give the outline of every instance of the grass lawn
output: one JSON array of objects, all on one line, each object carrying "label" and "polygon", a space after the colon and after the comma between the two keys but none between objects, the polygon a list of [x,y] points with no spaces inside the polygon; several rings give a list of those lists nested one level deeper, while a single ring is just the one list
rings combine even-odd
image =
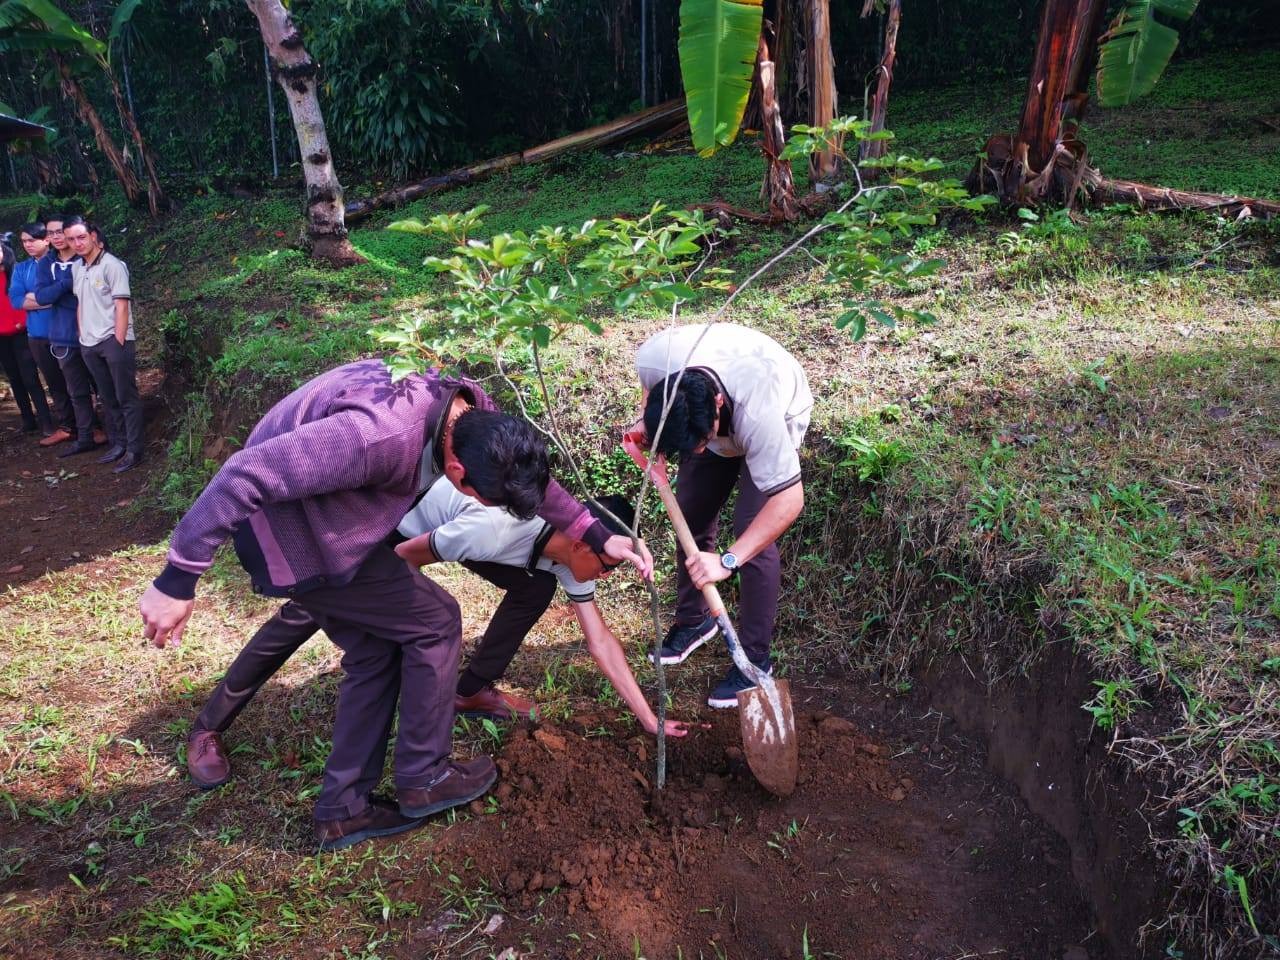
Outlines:
[{"label": "grass lawn", "polygon": [[[928,659],[957,653],[994,675],[1015,672],[1047,644],[1070,643],[1095,668],[1094,733],[1152,783],[1153,842],[1185,893],[1152,937],[1170,955],[1260,956],[1280,945],[1280,359],[1280,232],[1271,225],[1109,210],[1024,227],[998,218],[957,221],[916,235],[914,253],[945,258],[946,269],[899,301],[937,314],[938,324],[874,330],[856,345],[832,325],[844,297],[800,256],[737,301],[728,319],[765,330],[802,359],[819,400],[805,455],[807,512],[785,540],[788,593],[779,623],[782,669],[800,677],[841,670],[903,683]],[[307,855],[310,808],[325,755],[337,659],[330,645],[313,640],[244,716],[234,785],[195,795],[182,780],[184,735],[203,695],[267,611],[227,556],[208,577],[183,649],[164,657],[140,647],[135,601],[162,561],[159,547],[137,547],[85,561],[14,589],[0,601],[0,885],[8,929],[40,943],[65,942],[68,956],[209,954],[373,956],[390,947],[388,922],[415,909],[396,898],[397,883],[430,867],[431,836],[330,858]],[[297,230],[294,198],[199,197],[130,255],[146,316],[144,348],[190,385],[155,492],[159,508],[180,513],[271,401],[317,371],[373,350],[369,327],[438,304],[443,282],[419,267],[430,242],[385,230],[386,214],[352,232],[368,263],[334,274],[289,247]],[[1280,94],[1280,53],[1179,63],[1147,102],[1090,117],[1084,138],[1107,174],[1186,188],[1278,196],[1280,129],[1268,122]],[[422,217],[486,203],[492,232],[644,213],[656,199],[675,207],[715,199],[756,206],[760,162],[750,139],[706,162],[680,151],[576,157],[434,197],[393,215]],[[667,319],[639,311],[605,318],[606,334],[573,336],[555,346],[551,371],[559,411],[597,488],[635,489],[610,438],[639,400],[629,362],[635,346]],[[902,96],[890,109],[899,152],[939,156],[960,174],[988,134],[1013,124],[1020,94],[1016,83],[997,91],[962,88]],[[586,700],[616,707],[563,621],[544,622],[515,680],[556,712]],[[644,611],[638,586],[616,577],[602,592],[643,680]],[[787,241],[780,233],[743,229],[719,263],[742,277]],[[453,572],[471,636],[486,619],[493,596]],[[441,871],[439,896],[478,917],[492,892],[453,881]],[[678,677],[675,704],[696,703],[707,677]],[[670,541],[652,518],[663,580],[670,580]],[[49,824],[62,839],[51,851],[28,845]],[[464,750],[486,747],[484,729],[460,730]],[[716,307],[704,300],[681,317],[693,321]]]}]

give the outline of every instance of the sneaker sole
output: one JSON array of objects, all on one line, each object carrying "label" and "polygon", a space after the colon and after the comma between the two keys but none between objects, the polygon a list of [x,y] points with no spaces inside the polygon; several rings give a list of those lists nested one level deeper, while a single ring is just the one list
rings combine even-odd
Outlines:
[{"label": "sneaker sole", "polygon": [[401,814],[407,817],[424,818],[443,811],[472,802],[482,796],[490,790],[498,778],[498,772],[496,766],[491,775],[484,784],[473,793],[462,797],[440,801],[423,807],[407,808],[403,805],[399,806]]},{"label": "sneaker sole", "polygon": [[319,847],[320,852],[330,852],[347,848],[371,839],[399,834],[415,829],[423,825],[423,820],[415,820],[399,826],[364,830],[329,842],[320,842]]},{"label": "sneaker sole", "polygon": [[707,705],[714,709],[738,709],[738,701],[736,695],[731,699],[719,699],[708,697]]},{"label": "sneaker sole", "polygon": [[[689,656],[717,634],[719,630],[718,626],[713,625],[706,633],[698,637],[680,654],[661,656],[661,663],[665,666],[678,665],[683,663]],[[649,662],[653,662],[651,652],[648,656]]]}]

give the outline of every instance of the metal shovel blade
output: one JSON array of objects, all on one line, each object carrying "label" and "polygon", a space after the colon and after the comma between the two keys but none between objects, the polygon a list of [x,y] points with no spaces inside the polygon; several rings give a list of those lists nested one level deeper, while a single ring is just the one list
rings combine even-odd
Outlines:
[{"label": "metal shovel blade", "polygon": [[750,769],[760,784],[773,795],[788,797],[796,787],[799,767],[797,739],[788,681],[767,678],[760,686],[737,693],[743,748]]}]

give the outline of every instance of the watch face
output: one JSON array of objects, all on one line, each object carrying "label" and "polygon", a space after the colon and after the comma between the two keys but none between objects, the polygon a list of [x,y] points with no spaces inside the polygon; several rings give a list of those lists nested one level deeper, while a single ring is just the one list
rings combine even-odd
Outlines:
[{"label": "watch face", "polygon": [[726,553],[722,555],[721,560],[722,565],[727,569],[732,570],[736,569],[738,565],[738,558],[732,553]]}]

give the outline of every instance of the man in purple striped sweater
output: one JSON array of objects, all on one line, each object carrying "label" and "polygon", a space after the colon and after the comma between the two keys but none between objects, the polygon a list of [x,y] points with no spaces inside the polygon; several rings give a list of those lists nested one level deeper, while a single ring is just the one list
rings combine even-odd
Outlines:
[{"label": "man in purple striped sweater", "polygon": [[[291,598],[344,652],[333,741],[315,811],[317,840],[326,851],[415,828],[424,817],[481,797],[497,778],[489,757],[460,762],[450,760],[454,689],[461,637],[458,605],[447,592],[399,559],[386,541],[417,498],[441,474],[463,493],[523,517],[540,516],[555,528],[616,561],[628,560],[647,578],[653,562],[643,544],[636,552],[629,538],[612,533],[549,477],[545,446],[526,422],[498,413],[491,399],[475,383],[430,371],[394,382],[381,360],[365,360],[341,366],[310,381],[276,404],[252,432],[244,448],[228,459],[172,533],[167,566],[139,602],[146,636],[159,647],[180,642],[194,606],[195,585],[220,544],[231,538],[257,593]],[[401,719],[395,749],[396,803],[371,795],[380,778],[398,698]]]}]

